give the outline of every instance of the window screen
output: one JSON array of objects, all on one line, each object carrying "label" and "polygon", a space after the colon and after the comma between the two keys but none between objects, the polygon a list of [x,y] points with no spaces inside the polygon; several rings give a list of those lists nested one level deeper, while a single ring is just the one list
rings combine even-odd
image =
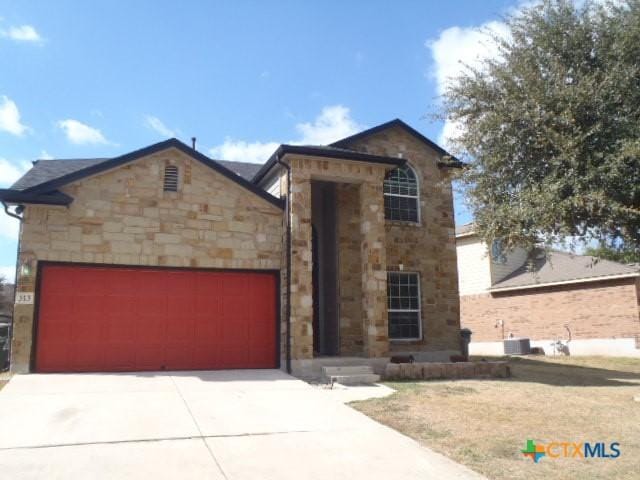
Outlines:
[{"label": "window screen", "polygon": [[388,272],[387,280],[388,300],[388,315],[389,339],[421,339],[421,331],[420,292],[419,276],[417,273],[405,272]]},{"label": "window screen", "polygon": [[417,181],[415,173],[412,168],[406,165],[390,171],[384,181],[384,194],[385,218],[389,220],[396,220],[414,222],[419,222],[418,205],[418,200],[419,194]]}]

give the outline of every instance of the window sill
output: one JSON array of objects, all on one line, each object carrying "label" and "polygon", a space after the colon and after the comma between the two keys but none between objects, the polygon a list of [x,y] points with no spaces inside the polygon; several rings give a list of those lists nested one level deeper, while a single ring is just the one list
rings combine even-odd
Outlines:
[{"label": "window sill", "polygon": [[411,227],[418,228],[422,226],[422,225],[419,221],[418,223],[410,221],[392,220],[385,220],[385,224],[388,225],[394,226]]},{"label": "window sill", "polygon": [[413,339],[389,339],[389,343],[394,344],[415,344],[420,343],[424,340],[421,338],[417,338]]}]

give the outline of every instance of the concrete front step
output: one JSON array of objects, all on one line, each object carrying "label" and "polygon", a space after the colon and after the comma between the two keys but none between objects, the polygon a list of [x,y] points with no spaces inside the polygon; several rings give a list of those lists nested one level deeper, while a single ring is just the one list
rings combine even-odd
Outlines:
[{"label": "concrete front step", "polygon": [[323,378],[330,383],[339,383],[343,385],[371,384],[380,381],[380,376],[374,373],[372,367],[368,365],[353,365],[351,366],[326,366],[322,367]]},{"label": "concrete front step", "polygon": [[340,375],[330,376],[329,379],[330,383],[338,383],[342,385],[362,385],[373,384],[379,382],[381,377],[379,375],[372,373],[365,374],[360,374]]},{"label": "concrete front step", "polygon": [[351,375],[372,374],[373,370],[371,366],[365,365],[359,365],[355,366],[322,366],[322,372],[325,377],[328,377],[340,375]]}]

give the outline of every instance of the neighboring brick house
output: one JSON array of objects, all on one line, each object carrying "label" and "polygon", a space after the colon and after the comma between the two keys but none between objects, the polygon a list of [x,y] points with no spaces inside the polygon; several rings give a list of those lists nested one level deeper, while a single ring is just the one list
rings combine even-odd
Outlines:
[{"label": "neighboring brick house", "polygon": [[264,165],[212,160],[174,138],[112,159],[40,160],[10,189],[0,190],[0,198],[21,217],[21,225],[12,352],[12,371],[110,371],[281,367],[303,375],[328,362],[383,364],[394,352],[409,352],[421,358],[441,359],[459,351],[459,312],[452,194],[449,171],[462,165],[428,139],[398,119],[325,146],[282,145]]},{"label": "neighboring brick house", "polygon": [[568,347],[569,355],[601,355],[640,356],[640,271],[635,267],[583,255],[578,255],[554,250],[550,252],[539,251],[531,262],[523,248],[504,253],[496,244],[491,250],[474,234],[473,225],[469,224],[456,229],[461,318],[461,325],[473,331],[470,349],[471,354],[503,354],[502,339],[510,336],[530,338],[532,346],[541,347],[548,355],[559,351],[551,346],[557,339],[566,342],[571,337]]}]

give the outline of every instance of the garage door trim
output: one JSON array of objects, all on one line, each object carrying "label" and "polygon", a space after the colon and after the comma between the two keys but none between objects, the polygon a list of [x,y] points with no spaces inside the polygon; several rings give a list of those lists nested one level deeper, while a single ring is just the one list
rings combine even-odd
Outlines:
[{"label": "garage door trim", "polygon": [[36,372],[36,363],[40,309],[40,297],[42,286],[42,269],[47,266],[61,266],[93,268],[133,269],[137,268],[151,270],[192,272],[249,273],[274,275],[276,300],[275,307],[276,338],[275,343],[275,364],[277,369],[281,368],[281,299],[280,270],[276,269],[210,268],[202,268],[146,265],[124,264],[110,264],[79,262],[66,262],[41,260],[37,262],[34,307],[33,318],[32,341],[30,357],[30,372]]}]

